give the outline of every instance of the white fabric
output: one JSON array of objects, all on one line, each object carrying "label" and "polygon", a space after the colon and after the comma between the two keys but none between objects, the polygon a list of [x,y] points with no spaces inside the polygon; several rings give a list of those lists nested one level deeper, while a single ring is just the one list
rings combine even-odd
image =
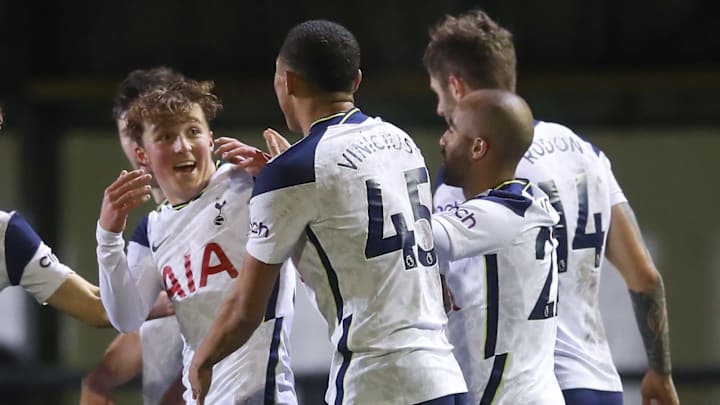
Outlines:
[{"label": "white fabric", "polygon": [[[407,404],[425,401],[467,390],[443,330],[447,319],[443,311],[439,275],[435,261],[429,219],[431,196],[424,159],[411,138],[401,130],[376,118],[358,119],[363,113],[352,111],[331,117],[314,125],[309,135],[272,161],[258,177],[250,206],[251,221],[258,232],[251,233],[247,251],[263,262],[277,263],[293,255],[304,282],[313,292],[318,306],[328,324],[330,338],[335,348],[326,398],[327,403],[362,404]],[[404,220],[404,227],[413,233],[415,240],[403,254],[402,242],[390,239],[400,233],[392,220]],[[370,222],[371,208],[376,221]],[[295,182],[285,181],[293,175]],[[418,255],[419,247],[427,251]],[[379,233],[370,235],[371,228]]]},{"label": "white fabric", "polygon": [[[114,325],[124,328],[136,328],[140,326],[161,288],[165,289],[174,306],[185,346],[183,355],[185,394],[186,403],[193,404],[186,373],[195,350],[205,337],[225,296],[242,267],[248,230],[248,203],[253,183],[252,178],[244,172],[237,171],[233,165],[225,164],[219,168],[202,194],[178,209],[166,205],[148,215],[146,239],[136,235],[129,245],[126,259],[121,236],[98,229],[98,252],[102,297]],[[295,285],[294,270],[289,266],[284,266],[280,273],[277,300],[272,307],[272,318],[264,321],[245,345],[214,366],[213,381],[205,402],[228,404],[263,403],[268,385],[273,400],[282,404],[295,404],[294,381],[289,365],[288,341],[293,312],[292,302]],[[266,380],[270,361],[278,363],[271,368],[272,379]]]},{"label": "white fabric", "polygon": [[[562,393],[553,372],[553,349],[556,335],[557,269],[554,257],[555,240],[551,238],[551,230],[558,220],[558,215],[552,208],[543,192],[528,185],[526,181],[512,181],[499,189],[508,194],[495,194],[493,190],[461,203],[456,207],[433,216],[433,229],[436,240],[447,239],[446,245],[450,247],[448,258],[453,261],[445,274],[446,282],[452,294],[454,311],[450,313],[448,333],[469,388],[469,403],[478,403],[484,398],[493,398],[496,404],[553,404],[563,403]],[[493,373],[503,377],[493,380]]]},{"label": "white fabric", "polygon": [[[46,244],[38,237],[24,219],[16,216],[15,212],[9,212],[0,211],[0,290],[11,285],[11,281],[8,274],[6,249],[25,248],[29,246],[16,246],[17,241],[12,238],[24,239],[28,238],[37,240],[37,245],[33,247],[34,251],[29,259],[22,267],[19,285],[29,293],[40,303],[46,302],[57,290],[73,272],[70,268],[61,263]],[[32,233],[29,235],[6,235],[8,225],[14,220],[22,222],[22,232]]]}]

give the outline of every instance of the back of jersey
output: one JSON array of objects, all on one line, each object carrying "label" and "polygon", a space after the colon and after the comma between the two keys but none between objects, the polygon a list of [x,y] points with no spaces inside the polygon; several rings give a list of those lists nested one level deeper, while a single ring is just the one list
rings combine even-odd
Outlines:
[{"label": "back of jersey", "polygon": [[609,391],[622,391],[622,386],[612,360],[598,305],[598,294],[600,273],[610,221],[611,206],[626,200],[611,171],[609,160],[601,151],[562,125],[538,121],[535,127],[533,142],[518,166],[517,176],[528,178],[548,195],[553,206],[562,217],[555,231],[559,244],[557,250],[559,281],[558,328],[555,361],[556,374],[562,389],[585,388]]},{"label": "back of jersey", "polygon": [[[332,342],[336,347],[326,399],[327,403],[415,403],[465,391],[463,379],[443,331],[446,319],[443,309],[440,282],[430,223],[431,196],[429,179],[423,156],[410,137],[401,130],[379,119],[369,118],[354,108],[348,112],[334,115],[314,124],[309,135],[277,158],[279,166],[312,148],[312,186],[293,186],[307,189],[295,197],[292,216],[306,215],[303,220],[305,241],[295,259],[304,282],[314,291],[318,305],[328,324]],[[292,233],[292,224],[287,221],[279,232]],[[253,247],[254,238],[252,234],[248,250],[253,255],[261,252]],[[274,235],[273,223],[264,222],[272,239]],[[274,199],[272,211],[283,204],[282,199]],[[250,204],[261,204],[256,185],[256,195]],[[265,181],[262,172],[258,184]],[[272,221],[268,215],[261,221]],[[272,169],[272,161],[265,170]]]}]

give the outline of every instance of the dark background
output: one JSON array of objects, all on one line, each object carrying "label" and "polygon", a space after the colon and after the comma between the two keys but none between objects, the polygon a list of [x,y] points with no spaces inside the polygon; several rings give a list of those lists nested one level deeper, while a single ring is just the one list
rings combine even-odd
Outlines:
[{"label": "dark background", "polygon": [[420,62],[429,27],[447,13],[453,14],[479,6],[514,33],[519,63],[519,93],[530,99],[538,115],[572,124],[612,125],[714,123],[719,120],[716,94],[720,87],[720,36],[716,32],[718,17],[712,2],[695,0],[584,1],[566,0],[540,1],[326,1],[217,1],[129,0],[121,2],[97,1],[0,1],[0,99],[5,103],[12,120],[30,119],[28,109],[47,104],[63,116],[62,125],[77,127],[107,126],[111,100],[117,83],[132,69],[160,65],[173,67],[192,77],[217,81],[217,90],[229,108],[218,118],[220,127],[279,121],[271,87],[274,58],[285,34],[294,24],[310,18],[330,18],[347,26],[357,35],[363,51],[364,83],[358,95],[359,102],[402,125],[417,123],[439,123],[432,112],[432,97]]}]

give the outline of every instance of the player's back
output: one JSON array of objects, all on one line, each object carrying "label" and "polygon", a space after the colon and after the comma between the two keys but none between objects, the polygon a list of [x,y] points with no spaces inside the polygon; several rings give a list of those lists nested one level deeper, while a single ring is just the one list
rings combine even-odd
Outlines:
[{"label": "player's back", "polygon": [[306,229],[307,242],[296,262],[306,284],[314,290],[319,308],[328,322],[331,339],[336,348],[326,400],[330,403],[415,403],[465,391],[464,382],[443,330],[446,320],[443,310],[440,282],[430,225],[430,185],[423,156],[410,137],[399,129],[378,119],[367,117],[355,109],[314,126],[312,133],[288,152],[305,147],[314,142],[315,199],[321,205]]},{"label": "player's back", "polygon": [[562,389],[587,388],[609,391],[622,391],[622,386],[612,360],[598,305],[598,293],[601,268],[610,221],[612,205],[626,200],[611,171],[609,160],[600,150],[562,125],[540,121],[536,123],[533,142],[521,161],[517,170],[518,176],[526,177],[547,193],[555,209],[560,213],[561,219],[555,231],[559,242],[557,253],[558,258],[559,284],[558,334],[556,347],[555,370]]}]

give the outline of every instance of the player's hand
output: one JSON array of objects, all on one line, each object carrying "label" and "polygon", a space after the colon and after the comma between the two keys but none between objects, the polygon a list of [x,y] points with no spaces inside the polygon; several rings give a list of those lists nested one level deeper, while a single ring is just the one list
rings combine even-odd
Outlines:
[{"label": "player's hand", "polygon": [[141,169],[128,172],[123,170],[115,181],[105,189],[100,215],[99,222],[103,229],[110,232],[121,233],[124,229],[129,212],[151,199],[151,187],[149,183],[152,176]]},{"label": "player's hand", "polygon": [[246,171],[251,175],[256,176],[264,168],[271,156],[257,148],[246,144],[234,138],[220,137],[215,142],[218,146],[215,151],[216,155],[220,156],[220,158],[228,162],[236,164],[238,168]]},{"label": "player's hand", "polygon": [[88,376],[83,379],[81,385],[80,399],[79,404],[82,405],[115,405],[115,402],[107,391],[102,389],[94,383],[93,385],[92,377]]},{"label": "player's hand", "polygon": [[148,319],[155,319],[170,316],[175,314],[174,307],[172,303],[168,297],[165,291],[161,291],[156,300],[148,315]]},{"label": "player's hand", "polygon": [[189,379],[191,387],[192,397],[197,403],[197,405],[203,405],[211,384],[212,378],[212,366],[204,367],[197,362],[197,357],[194,357],[189,368]]},{"label": "player's hand", "polygon": [[643,405],[649,405],[653,404],[662,405],[677,405],[680,403],[671,375],[662,375],[650,369],[648,370],[641,383],[641,390]]},{"label": "player's hand", "polygon": [[263,131],[263,136],[265,140],[270,154],[273,158],[286,150],[291,146],[287,139],[285,138],[273,129],[269,128]]}]

